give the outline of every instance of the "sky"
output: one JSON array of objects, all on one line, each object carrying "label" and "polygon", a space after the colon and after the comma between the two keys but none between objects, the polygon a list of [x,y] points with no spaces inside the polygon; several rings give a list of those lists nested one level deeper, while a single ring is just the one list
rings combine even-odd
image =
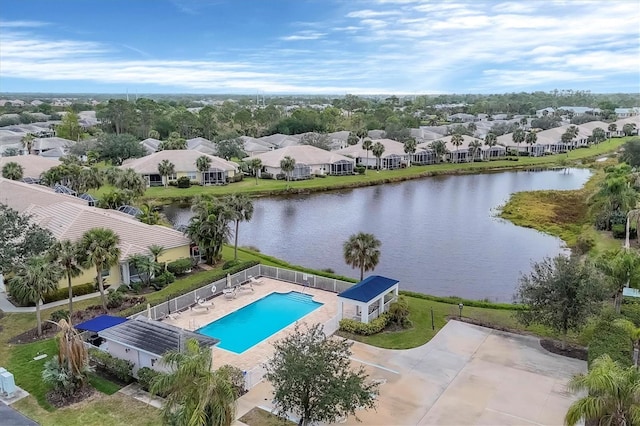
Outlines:
[{"label": "sky", "polygon": [[410,94],[527,92],[574,89],[603,93],[617,92],[640,93],[640,0],[427,1],[423,0],[22,0],[18,1],[0,0],[0,92],[111,93],[306,94]]}]

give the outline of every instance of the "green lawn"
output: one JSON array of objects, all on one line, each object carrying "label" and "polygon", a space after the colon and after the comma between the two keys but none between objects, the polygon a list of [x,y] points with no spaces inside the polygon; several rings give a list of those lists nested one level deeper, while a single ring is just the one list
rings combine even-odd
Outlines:
[{"label": "green lawn", "polygon": [[553,166],[562,161],[566,160],[573,161],[596,157],[603,154],[617,150],[629,138],[615,138],[588,148],[579,149],[572,151],[567,154],[538,157],[521,157],[516,161],[501,160],[497,161],[473,163],[446,163],[424,166],[414,166],[404,169],[375,171],[369,169],[365,175],[345,176],[332,176],[292,182],[259,179],[257,186],[254,178],[247,178],[242,181],[223,186],[195,186],[188,188],[166,187],[151,187],[147,191],[143,199],[154,199],[162,202],[185,201],[198,194],[223,195],[234,193],[245,193],[253,195],[271,195],[312,191],[321,191],[370,185],[440,174],[459,173],[463,174],[533,166]]},{"label": "green lawn", "polygon": [[[389,349],[406,349],[418,347],[428,342],[447,322],[448,318],[455,318],[459,316],[459,310],[458,305],[432,301],[414,297],[405,296],[409,302],[410,318],[413,324],[412,328],[403,331],[383,332],[370,336],[361,336],[349,333],[337,332],[342,336],[371,345]],[[547,328],[539,326],[533,326],[525,327],[516,321],[513,310],[482,308],[463,306],[462,317],[493,328],[503,329],[521,333],[533,334],[544,337],[559,338],[556,334]],[[583,335],[569,335],[569,341],[576,343],[583,343]],[[432,329],[431,311],[433,309],[434,327]]]}]

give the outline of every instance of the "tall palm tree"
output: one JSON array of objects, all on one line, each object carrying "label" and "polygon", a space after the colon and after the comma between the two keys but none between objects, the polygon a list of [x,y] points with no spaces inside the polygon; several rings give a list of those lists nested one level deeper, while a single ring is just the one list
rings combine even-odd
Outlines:
[{"label": "tall palm tree", "polygon": [[384,153],[385,149],[384,145],[380,142],[376,142],[372,147],[371,150],[374,156],[377,160],[376,161],[377,169],[379,172],[381,165],[381,157]]},{"label": "tall palm tree", "polygon": [[35,140],[35,136],[33,134],[29,133],[27,134],[21,138],[21,142],[27,153],[27,154],[31,154],[31,152],[34,140]]},{"label": "tall palm tree", "polygon": [[133,169],[127,168],[118,172],[115,179],[114,186],[119,189],[128,190],[132,191],[135,197],[140,197],[145,193],[147,185],[145,179]]},{"label": "tall palm tree", "polygon": [[525,129],[528,124],[528,119],[526,117],[522,117],[524,118],[521,118],[519,123],[522,128]]},{"label": "tall palm tree", "polygon": [[162,362],[169,367],[169,372],[160,374],[153,379],[151,385],[151,392],[155,394],[163,394],[167,395],[162,411],[163,420],[167,424],[175,424],[189,426],[211,425],[216,426],[229,426],[234,421],[235,413],[235,400],[238,395],[227,373],[223,369],[212,371],[212,356],[211,349],[207,347],[201,347],[195,339],[188,339],[185,344],[184,351],[175,350],[169,351],[163,355]]},{"label": "tall palm tree", "polygon": [[374,270],[379,262],[381,242],[372,234],[361,232],[350,236],[343,246],[343,254],[346,263],[352,267],[361,269],[360,280],[363,280],[364,272]]},{"label": "tall palm tree", "polygon": [[96,273],[96,280],[101,296],[103,309],[107,312],[107,305],[102,274],[105,269],[109,269],[118,262],[120,254],[120,250],[118,246],[120,242],[119,236],[110,229],[102,228],[94,228],[85,232],[82,236],[78,246],[79,259],[85,268],[95,267]]},{"label": "tall palm tree", "polygon": [[154,262],[159,263],[158,258],[159,260],[159,256],[163,254],[165,250],[166,249],[162,246],[155,244],[153,244],[147,248],[148,250],[152,255],[154,259]]},{"label": "tall palm tree", "polygon": [[625,330],[629,335],[634,347],[634,363],[636,368],[640,368],[640,327],[637,327],[636,324],[629,320],[625,319],[616,319],[613,324]]},{"label": "tall palm tree", "polygon": [[417,147],[417,143],[415,139],[416,138],[410,138],[404,142],[404,152],[409,155],[408,156],[408,160],[407,165],[409,168],[411,165],[411,159],[414,154],[415,154]]},{"label": "tall palm tree", "polygon": [[623,368],[605,354],[594,361],[588,373],[575,376],[568,384],[568,390],[575,392],[581,392],[585,395],[571,405],[565,417],[565,425],[573,426],[582,421],[594,421],[599,425],[622,426],[640,425],[640,370],[634,367]]},{"label": "tall palm tree", "polygon": [[260,158],[253,158],[249,160],[246,162],[248,168],[255,177],[256,181],[256,185],[258,185],[258,179],[259,171],[261,170],[262,166],[262,162]]},{"label": "tall palm tree", "polygon": [[168,177],[171,175],[175,174],[175,165],[168,160],[169,159],[163,159],[158,165],[158,171],[162,178],[164,183],[165,189],[168,185]]},{"label": "tall palm tree", "polygon": [[37,330],[38,336],[42,336],[42,326],[40,309],[40,305],[45,296],[58,288],[58,284],[63,276],[63,271],[57,264],[52,264],[43,256],[37,256],[31,258],[17,268],[16,275],[11,279],[10,284],[11,292],[19,301],[35,303],[36,308]]},{"label": "tall palm tree", "polygon": [[526,133],[525,139],[525,143],[529,145],[531,153],[533,153],[533,145],[535,145],[537,141],[537,135],[535,131],[531,131]]},{"label": "tall palm tree", "polygon": [[237,260],[237,250],[238,244],[239,224],[242,221],[250,221],[252,217],[254,208],[252,201],[246,194],[234,193],[226,198],[225,202],[232,219],[235,223],[234,244],[234,260]]},{"label": "tall palm tree", "polygon": [[23,178],[24,170],[21,165],[17,163],[12,161],[5,164],[2,169],[2,177],[12,180],[19,180]]},{"label": "tall palm tree", "polygon": [[488,152],[489,158],[491,158],[491,149],[492,147],[497,145],[497,136],[493,133],[489,132],[485,137],[484,144],[489,147],[489,148]]},{"label": "tall palm tree", "polygon": [[365,174],[369,166],[368,163],[369,152],[372,148],[373,144],[372,140],[368,138],[365,138],[362,143],[362,148],[366,151],[366,155]]},{"label": "tall palm tree", "polygon": [[223,204],[217,204],[212,200],[204,198],[196,202],[192,209],[194,213],[186,229],[186,234],[197,244],[199,248],[205,255],[206,263],[211,265],[220,258],[222,248],[224,243],[228,242],[230,235],[229,222],[231,219],[228,211]]},{"label": "tall palm tree", "polygon": [[69,317],[69,323],[72,323],[73,305],[73,297],[72,278],[80,275],[82,271],[79,264],[78,257],[78,246],[69,240],[63,240],[55,243],[49,250],[47,254],[48,261],[57,263],[64,271],[67,278],[68,288],[68,295],[69,299],[68,303]]},{"label": "tall palm tree", "polygon": [[157,225],[160,221],[160,215],[154,206],[154,205],[148,202],[144,202],[140,207],[141,213],[137,215],[137,219],[141,222],[150,225]]},{"label": "tall palm tree", "polygon": [[475,139],[469,143],[469,153],[471,158],[470,159],[471,162],[475,161],[476,157],[479,157],[480,160],[482,160],[482,143],[479,139]]},{"label": "tall palm tree", "polygon": [[517,128],[512,134],[512,140],[517,146],[517,154],[519,157],[520,153],[520,152],[519,148],[521,143],[525,141],[525,137],[526,137],[524,130],[520,128]]},{"label": "tall palm tree", "polygon": [[79,182],[79,188],[78,188],[80,192],[86,192],[92,189],[97,189],[102,186],[104,181],[104,177],[102,171],[96,167],[91,167],[89,168],[84,168],[80,171]]},{"label": "tall palm tree", "polygon": [[455,162],[458,162],[458,155],[459,147],[463,144],[464,140],[464,136],[458,133],[454,133],[451,138],[451,142],[456,148]]},{"label": "tall palm tree", "polygon": [[430,144],[430,148],[434,153],[436,159],[436,163],[440,163],[445,155],[447,154],[448,150],[447,150],[445,142],[441,140],[436,140]]},{"label": "tall palm tree", "polygon": [[204,184],[205,182],[205,178],[204,173],[210,169],[211,163],[211,158],[207,156],[203,155],[196,159],[196,167],[199,172],[200,172],[201,176],[201,183]]},{"label": "tall palm tree", "polygon": [[290,156],[286,156],[281,160],[280,164],[281,170],[285,173],[288,183],[291,179],[291,174],[294,170],[295,168],[296,160]]}]

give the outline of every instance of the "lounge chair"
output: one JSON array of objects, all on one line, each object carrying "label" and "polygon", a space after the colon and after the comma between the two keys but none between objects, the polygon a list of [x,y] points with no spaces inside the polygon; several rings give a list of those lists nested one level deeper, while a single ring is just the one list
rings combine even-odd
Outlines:
[{"label": "lounge chair", "polygon": [[209,308],[208,306],[203,306],[199,304],[197,304],[190,307],[193,312],[199,312],[201,313],[206,312],[210,309]]},{"label": "lounge chair", "polygon": [[226,299],[232,299],[236,298],[237,294],[237,288],[235,287],[231,288],[227,288],[223,289],[223,293]]},{"label": "lounge chair", "polygon": [[172,320],[177,320],[179,317],[179,313],[177,312],[173,313],[169,313],[166,317]]},{"label": "lounge chair", "polygon": [[251,282],[249,282],[245,284],[239,284],[234,287],[238,290],[249,290],[253,292],[255,290],[252,285]]},{"label": "lounge chair", "polygon": [[251,284],[261,284],[264,282],[261,279],[253,277],[254,276],[248,276],[248,282]]},{"label": "lounge chair", "polygon": [[214,307],[214,302],[212,301],[206,301],[205,299],[199,298],[197,301],[197,305],[204,307]]}]

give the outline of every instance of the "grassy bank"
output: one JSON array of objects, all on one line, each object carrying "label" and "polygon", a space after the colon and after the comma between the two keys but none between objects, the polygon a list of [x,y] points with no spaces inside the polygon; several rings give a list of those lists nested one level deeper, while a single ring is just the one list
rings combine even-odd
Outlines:
[{"label": "grassy bank", "polygon": [[474,163],[447,163],[424,166],[414,166],[404,169],[375,171],[369,169],[365,175],[345,176],[332,176],[292,182],[259,179],[257,186],[254,178],[248,178],[240,182],[224,186],[195,186],[188,188],[166,187],[155,187],[147,189],[143,199],[148,200],[153,200],[159,203],[187,202],[196,195],[205,194],[218,196],[233,193],[244,193],[254,196],[267,196],[306,193],[345,189],[389,183],[431,176],[454,174],[467,174],[533,167],[553,167],[568,161],[579,161],[600,156],[616,150],[625,142],[627,138],[615,138],[588,148],[579,149],[572,151],[567,154],[538,157],[519,157],[517,161],[504,160]]}]

